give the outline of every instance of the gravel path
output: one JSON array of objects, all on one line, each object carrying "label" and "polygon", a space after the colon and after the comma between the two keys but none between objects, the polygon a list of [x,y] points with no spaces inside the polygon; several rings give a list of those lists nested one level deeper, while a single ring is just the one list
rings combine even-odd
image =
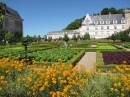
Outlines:
[{"label": "gravel path", "polygon": [[76,67],[77,65],[78,69],[83,69],[84,68],[85,69],[86,67],[87,71],[89,71],[91,71],[89,70],[94,68],[94,62],[96,62],[96,52],[86,52],[85,54],[77,64]]}]

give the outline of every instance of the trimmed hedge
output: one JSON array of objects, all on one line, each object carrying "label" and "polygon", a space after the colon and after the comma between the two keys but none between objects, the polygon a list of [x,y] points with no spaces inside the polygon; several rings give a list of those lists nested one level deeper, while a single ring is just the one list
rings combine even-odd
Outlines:
[{"label": "trimmed hedge", "polygon": [[65,63],[68,64],[72,64],[74,67],[78,61],[79,63],[79,61],[84,55],[86,51],[87,50],[81,50],[79,54],[78,52],[78,55],[77,55],[73,58],[67,62]]}]

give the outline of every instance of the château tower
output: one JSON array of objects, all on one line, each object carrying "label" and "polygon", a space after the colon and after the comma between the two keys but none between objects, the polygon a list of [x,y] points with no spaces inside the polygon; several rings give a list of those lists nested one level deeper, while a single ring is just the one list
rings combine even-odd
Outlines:
[{"label": "ch\u00e2teau tower", "polygon": [[126,29],[130,28],[130,9],[126,8],[125,8],[123,12],[124,12],[125,19],[126,25]]}]

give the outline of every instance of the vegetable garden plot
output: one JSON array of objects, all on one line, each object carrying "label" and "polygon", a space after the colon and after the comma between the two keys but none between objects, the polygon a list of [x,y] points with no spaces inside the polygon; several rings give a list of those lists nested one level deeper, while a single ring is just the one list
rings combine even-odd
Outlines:
[{"label": "vegetable garden plot", "polygon": [[[58,62],[58,59],[62,59],[63,62],[66,62],[72,58],[80,52],[80,50],[66,49],[50,49],[46,50],[40,51],[29,53],[28,52],[28,56],[33,56],[35,61],[39,61],[52,62]],[[24,57],[24,54],[21,54],[18,56],[23,57]],[[17,57],[16,55],[15,57]]]},{"label": "vegetable garden plot", "polygon": [[103,60],[105,65],[112,64],[122,64],[124,60],[125,62],[126,60],[126,64],[130,64],[130,52],[106,52],[102,53]]}]

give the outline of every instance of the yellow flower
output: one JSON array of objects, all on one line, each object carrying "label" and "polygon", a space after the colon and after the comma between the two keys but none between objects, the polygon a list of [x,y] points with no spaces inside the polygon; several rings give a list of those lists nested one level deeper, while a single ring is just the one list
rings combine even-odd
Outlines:
[{"label": "yellow flower", "polygon": [[117,84],[120,88],[121,84],[119,81]]},{"label": "yellow flower", "polygon": [[7,85],[7,81],[1,81],[1,83],[5,85],[6,83]]},{"label": "yellow flower", "polygon": [[69,68],[72,69],[73,67],[72,63],[71,65],[70,63]]},{"label": "yellow flower", "polygon": [[44,86],[42,86],[39,90],[39,91],[43,91],[44,90]]},{"label": "yellow flower", "polygon": [[44,84],[44,85],[48,87],[49,85],[47,80]]},{"label": "yellow flower", "polygon": [[118,86],[116,85],[118,84],[114,83],[114,87]]},{"label": "yellow flower", "polygon": [[125,97],[125,94],[123,93],[121,93],[121,97]]},{"label": "yellow flower", "polygon": [[66,93],[68,90],[68,88],[64,88],[63,91],[64,92]]},{"label": "yellow flower", "polygon": [[109,71],[108,70],[107,75],[110,75],[111,73],[111,71]]},{"label": "yellow flower", "polygon": [[1,76],[0,78],[1,80],[5,79],[5,76]]},{"label": "yellow flower", "polygon": [[115,92],[119,92],[119,90],[118,89],[114,89]]},{"label": "yellow flower", "polygon": [[56,92],[57,96],[60,96],[60,91],[58,91]]},{"label": "yellow flower", "polygon": [[101,73],[101,69],[99,68],[97,72],[100,73]]},{"label": "yellow flower", "polygon": [[69,72],[65,70],[63,73],[64,76],[66,76],[70,73]]},{"label": "yellow flower", "polygon": [[23,85],[27,88],[30,87],[26,84]]},{"label": "yellow flower", "polygon": [[121,91],[124,92],[124,88],[122,87]]},{"label": "yellow flower", "polygon": [[114,68],[113,70],[114,74],[116,71]]},{"label": "yellow flower", "polygon": [[28,81],[31,82],[32,82],[32,78],[28,77]]},{"label": "yellow flower", "polygon": [[52,80],[52,83],[55,84],[56,84],[56,80]]},{"label": "yellow flower", "polygon": [[110,88],[110,91],[113,92],[114,88]]},{"label": "yellow flower", "polygon": [[127,77],[124,75],[123,74],[122,79],[123,81],[127,81]]},{"label": "yellow flower", "polygon": [[117,80],[117,77],[113,77],[113,81]]},{"label": "yellow flower", "polygon": [[2,87],[0,87],[0,92],[2,89]]},{"label": "yellow flower", "polygon": [[129,91],[129,87],[126,87],[126,90]]},{"label": "yellow flower", "polygon": [[30,92],[27,92],[27,95],[30,95]]}]

